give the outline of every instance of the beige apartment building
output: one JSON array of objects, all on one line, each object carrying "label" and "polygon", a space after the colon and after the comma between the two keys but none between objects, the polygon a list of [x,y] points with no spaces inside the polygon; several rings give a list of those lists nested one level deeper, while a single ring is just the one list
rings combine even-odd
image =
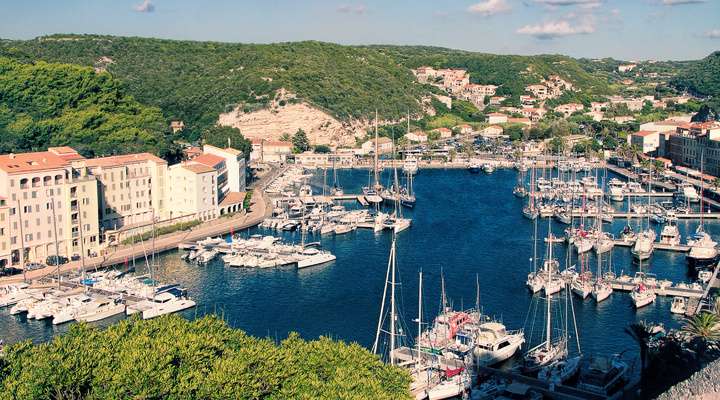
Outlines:
[{"label": "beige apartment building", "polygon": [[173,219],[208,221],[217,217],[218,213],[217,171],[213,168],[199,163],[180,163],[168,168],[169,184],[172,189],[168,198],[169,204],[169,217]]},{"label": "beige apartment building", "polygon": [[99,251],[99,238],[97,194],[97,181],[83,165],[84,159],[71,148],[61,147],[42,152],[0,155],[0,197],[5,201],[0,203],[0,265],[17,267],[33,261],[44,262],[48,256],[57,254],[68,257],[91,254]]},{"label": "beige apartment building", "polygon": [[166,197],[167,161],[148,153],[133,154],[105,157],[85,160],[85,164],[98,181],[99,211],[99,217],[103,241],[114,236],[115,232],[136,228],[138,232],[152,225],[153,219],[158,220],[166,217]]}]

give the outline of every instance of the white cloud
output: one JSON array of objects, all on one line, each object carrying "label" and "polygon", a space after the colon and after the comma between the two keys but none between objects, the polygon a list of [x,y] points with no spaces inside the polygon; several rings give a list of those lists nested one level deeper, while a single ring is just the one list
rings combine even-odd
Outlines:
[{"label": "white cloud", "polygon": [[504,0],[484,0],[472,5],[467,8],[470,13],[477,14],[483,16],[490,16],[495,15],[500,13],[509,12],[511,9],[510,5]]},{"label": "white cloud", "polygon": [[142,3],[138,4],[133,7],[134,11],[139,12],[147,13],[154,12],[155,8],[154,4],[152,4],[150,0],[144,0]]},{"label": "white cloud", "polygon": [[590,8],[599,7],[603,0],[532,0],[536,3],[545,5],[550,6],[573,6],[577,5],[582,6],[586,8]]},{"label": "white cloud", "polygon": [[720,39],[720,29],[711,29],[713,30],[706,31],[703,35],[704,37],[709,38],[716,39]]},{"label": "white cloud", "polygon": [[337,8],[337,12],[341,13],[362,15],[366,13],[367,9],[365,5],[363,4],[353,5],[347,4],[343,4],[345,5],[342,5]]},{"label": "white cloud", "polygon": [[688,4],[695,4],[704,3],[707,1],[705,0],[660,0],[660,4],[667,6],[681,5]]},{"label": "white cloud", "polygon": [[567,20],[560,20],[548,21],[541,24],[523,26],[515,32],[519,34],[529,35],[541,39],[553,39],[558,37],[585,34],[589,34],[595,32],[595,26],[592,18],[585,18],[584,20],[574,24]]}]

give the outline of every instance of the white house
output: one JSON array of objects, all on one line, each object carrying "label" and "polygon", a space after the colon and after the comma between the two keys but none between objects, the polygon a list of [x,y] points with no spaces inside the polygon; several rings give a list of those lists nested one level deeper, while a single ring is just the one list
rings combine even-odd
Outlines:
[{"label": "white house", "polygon": [[498,113],[492,113],[488,114],[488,121],[486,121],[490,124],[496,124],[507,123],[508,117],[506,114]]},{"label": "white house", "polygon": [[[393,146],[392,139],[385,137],[378,137],[378,154],[388,153],[392,151]],[[371,139],[363,143],[359,153],[363,154],[367,154],[374,153],[375,149],[375,139]]]},{"label": "white house", "polygon": [[502,136],[503,132],[503,128],[497,125],[490,125],[482,130],[481,133],[482,136],[488,138],[496,138]]},{"label": "white house", "polygon": [[422,143],[427,142],[428,138],[427,135],[422,132],[418,131],[414,131],[416,132],[411,132],[406,134],[405,137],[408,140],[412,142]]}]

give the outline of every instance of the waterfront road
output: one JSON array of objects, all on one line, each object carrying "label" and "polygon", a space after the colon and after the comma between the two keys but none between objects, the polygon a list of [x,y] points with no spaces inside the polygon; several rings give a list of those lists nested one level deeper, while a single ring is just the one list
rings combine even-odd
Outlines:
[{"label": "waterfront road", "polygon": [[[283,169],[278,167],[273,167],[253,185],[254,190],[249,212],[226,217],[222,217],[204,223],[189,230],[181,231],[157,237],[154,242],[156,253],[176,249],[179,243],[200,240],[210,236],[216,236],[232,232],[237,232],[257,225],[271,213],[272,209],[269,205],[269,201],[265,195],[264,190],[269,182],[280,174]],[[151,257],[152,241],[147,241],[143,244],[136,244],[132,246],[114,246],[106,249],[104,254],[98,257],[86,258],[82,261],[75,261],[60,266],[60,270],[53,266],[27,272],[23,278],[22,274],[0,278],[0,286],[7,284],[26,281],[30,282],[44,278],[81,270],[83,265],[86,270],[92,270],[128,262],[135,258]]]}]

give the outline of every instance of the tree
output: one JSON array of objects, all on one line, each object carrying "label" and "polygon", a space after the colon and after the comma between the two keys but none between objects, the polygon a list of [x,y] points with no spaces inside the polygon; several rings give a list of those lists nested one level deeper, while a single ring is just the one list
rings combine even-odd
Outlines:
[{"label": "tree", "polygon": [[505,132],[509,137],[511,141],[517,141],[522,139],[523,137],[523,130],[521,125],[514,124],[506,127]]},{"label": "tree", "polygon": [[316,153],[320,153],[324,154],[332,152],[331,151],[330,147],[326,145],[316,145],[314,148],[314,152]]},{"label": "tree", "polygon": [[292,138],[290,134],[286,132],[287,133],[283,133],[280,137],[279,140],[285,142],[291,142]]},{"label": "tree", "polygon": [[555,138],[551,139],[548,145],[550,149],[553,154],[560,154],[564,152],[565,148],[565,140],[561,137],[553,137]]},{"label": "tree", "polygon": [[306,134],[302,129],[298,129],[298,130],[292,138],[293,150],[294,153],[301,153],[306,151],[310,149],[310,144]]},{"label": "tree", "polygon": [[709,344],[720,341],[720,321],[715,313],[702,312],[688,319],[682,329],[683,333],[688,335],[695,349],[698,361],[702,361],[704,357]]},{"label": "tree", "polygon": [[248,159],[252,148],[250,141],[245,138],[237,128],[233,127],[215,125],[204,130],[202,138],[204,143],[221,148],[231,147],[242,152],[247,160]]}]

